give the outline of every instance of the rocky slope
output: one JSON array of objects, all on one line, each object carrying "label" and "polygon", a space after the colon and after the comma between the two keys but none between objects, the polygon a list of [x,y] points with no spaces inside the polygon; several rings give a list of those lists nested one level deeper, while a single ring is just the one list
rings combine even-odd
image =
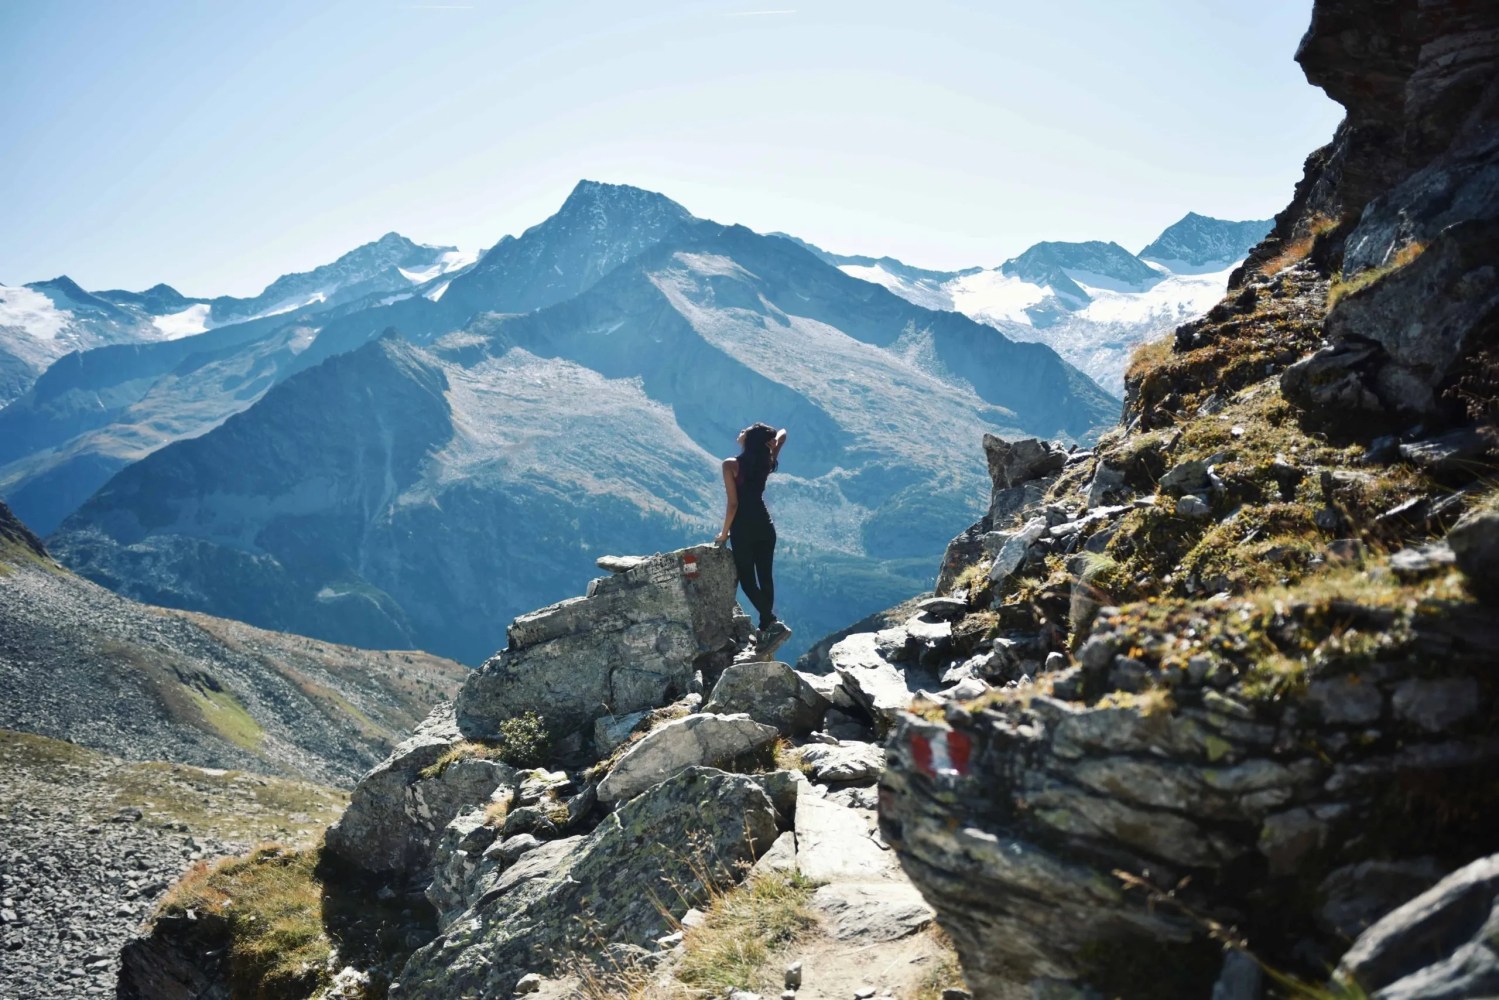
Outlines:
[{"label": "rocky slope", "polygon": [[137,761],[162,760],[307,778],[345,787],[389,749],[435,702],[450,696],[467,672],[460,665],[422,653],[368,651],[264,631],[227,620],[137,604],[67,572],[53,562],[39,541],[0,503],[0,674],[7,695],[0,704],[0,726],[55,737]]},{"label": "rocky slope", "polygon": [[0,783],[7,795],[0,816],[5,832],[0,860],[0,999],[114,997],[121,948],[152,911],[163,892],[194,865],[239,852],[262,840],[308,844],[346,804],[347,794],[301,781],[162,763],[133,763],[46,737],[0,729]]},{"label": "rocky slope", "polygon": [[[1492,927],[1495,777],[1495,579],[1499,572],[1495,351],[1499,200],[1499,12],[1489,6],[1319,0],[1298,56],[1309,77],[1349,110],[1332,145],[1313,154],[1292,202],[1212,312],[1138,355],[1128,375],[1124,423],[1082,461],[1039,445],[989,444],[994,489],[988,514],[949,547],[942,585],[962,607],[947,647],[912,664],[974,685],[892,717],[891,761],[881,786],[881,829],[957,944],[974,996],[1000,996],[1024,983],[1048,996],[1263,996],[1273,976],[1317,984],[1337,965],[1331,990],[1383,998],[1491,996],[1499,965],[1476,927]],[[857,653],[872,674],[893,658],[876,635]]]},{"label": "rocky slope", "polygon": [[269,969],[238,959],[258,931],[212,894],[229,869],[190,878],[173,892],[146,935],[126,948],[117,995],[158,999],[237,993],[262,996],[506,996],[529,991],[545,996],[697,995],[704,991],[784,989],[804,998],[936,994],[957,976],[927,932],[932,916],[873,829],[873,783],[883,765],[862,689],[851,676],[801,674],[745,645],[749,623],[735,607],[732,559],[722,547],[699,546],[646,558],[610,558],[614,574],[591,582],[587,594],[520,617],[509,626],[509,643],[468,680],[454,704],[438,710],[363,780],[316,854],[259,853],[234,866],[240,898],[260,898],[292,868],[325,905],[302,921],[297,964]]},{"label": "rocky slope", "polygon": [[[983,487],[981,471],[961,442],[989,430],[1086,436],[1115,409],[1112,399],[1042,346],[1014,344],[960,315],[929,312],[840,272],[785,241],[707,222],[692,221],[566,302],[521,315],[485,315],[421,348],[390,336],[300,373],[212,432],[162,449],[120,473],[64,524],[52,541],[60,559],[91,578],[134,597],[362,645],[414,645],[475,663],[495,646],[501,623],[540,601],[561,599],[596,556],[618,545],[649,552],[711,535],[722,501],[714,454],[730,449],[738,429],[759,418],[792,428],[794,440],[770,496],[783,538],[780,604],[806,640],[926,586],[924,552],[946,540],[945,522],[968,520]],[[593,216],[565,205],[556,232],[528,231],[524,245],[580,269],[600,251],[574,221]]]}]

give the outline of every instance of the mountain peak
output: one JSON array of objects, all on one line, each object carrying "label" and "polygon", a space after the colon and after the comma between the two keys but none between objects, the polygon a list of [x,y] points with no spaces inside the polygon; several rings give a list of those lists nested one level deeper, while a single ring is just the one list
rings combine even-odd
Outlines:
[{"label": "mountain peak", "polygon": [[1140,251],[1140,258],[1162,262],[1173,269],[1192,268],[1225,267],[1244,258],[1250,249],[1265,237],[1273,225],[1273,220],[1228,221],[1189,211],[1177,222],[1166,228],[1155,240]]},{"label": "mountain peak", "polygon": [[47,289],[71,297],[82,298],[89,295],[86,291],[68,276],[64,274],[51,279],[30,283],[26,287],[36,290]]},{"label": "mountain peak", "polygon": [[693,217],[686,209],[663,194],[626,184],[618,184],[582,179],[575,185],[555,217],[564,217],[581,211],[608,212],[613,209],[632,214],[644,211],[662,211],[679,216],[684,221]]},{"label": "mountain peak", "polygon": [[1047,241],[1035,244],[1020,255],[1002,264],[1000,270],[1004,274],[1021,278],[1034,284],[1050,287],[1053,291],[1086,302],[1089,298],[1067,272],[1085,272],[1090,275],[1103,276],[1132,286],[1145,284],[1158,279],[1158,273],[1117,243],[1094,240],[1082,242]]}]

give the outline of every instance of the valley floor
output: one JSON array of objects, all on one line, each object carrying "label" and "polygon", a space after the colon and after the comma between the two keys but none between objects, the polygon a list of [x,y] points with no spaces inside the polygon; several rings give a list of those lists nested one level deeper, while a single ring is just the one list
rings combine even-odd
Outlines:
[{"label": "valley floor", "polygon": [[347,795],[337,790],[291,780],[163,763],[131,763],[61,741],[0,729],[0,952],[0,1000],[32,1000],[114,996],[121,947],[153,910],[160,896],[195,863],[242,852],[255,842],[272,839],[294,844],[310,842],[343,808]]}]

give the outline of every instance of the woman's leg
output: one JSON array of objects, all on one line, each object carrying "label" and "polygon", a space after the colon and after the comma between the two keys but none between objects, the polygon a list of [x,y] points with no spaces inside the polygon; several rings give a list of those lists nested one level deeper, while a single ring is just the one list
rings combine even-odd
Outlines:
[{"label": "woman's leg", "polygon": [[740,585],[751,604],[764,621],[766,604],[756,577],[756,561],[758,545],[758,539],[746,533],[731,536],[731,548]]},{"label": "woman's leg", "polygon": [[768,529],[765,536],[754,549],[753,557],[758,586],[763,602],[756,602],[757,609],[760,613],[760,628],[766,628],[776,620],[774,612],[774,601],[773,562],[777,536],[773,523]]}]

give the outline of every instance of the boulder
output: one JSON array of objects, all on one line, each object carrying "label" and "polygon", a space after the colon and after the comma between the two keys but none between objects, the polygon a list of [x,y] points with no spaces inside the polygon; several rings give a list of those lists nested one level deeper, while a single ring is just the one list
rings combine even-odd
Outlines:
[{"label": "boulder", "polygon": [[855,703],[879,722],[887,725],[893,723],[900,713],[912,703],[915,694],[908,688],[903,673],[885,659],[879,651],[877,633],[859,633],[848,637],[834,646],[829,655],[835,670],[842,679],[844,689]]},{"label": "boulder", "polygon": [[871,834],[872,812],[843,807],[824,798],[808,783],[798,787],[795,820],[798,866],[805,877],[822,882],[860,882],[904,879],[893,853],[883,849]]},{"label": "boulder", "polygon": [[881,748],[872,744],[859,742],[841,742],[837,745],[809,744],[802,749],[801,758],[803,764],[810,768],[812,780],[823,784],[836,783],[870,782],[877,780],[884,767],[884,753]]},{"label": "boulder", "polygon": [[993,560],[989,573],[989,580],[999,583],[1015,573],[1024,563],[1030,547],[1048,531],[1048,523],[1045,517],[1034,517],[1018,530],[1013,532],[994,532],[984,538],[986,551],[992,553]]},{"label": "boulder", "polygon": [[1488,603],[1499,603],[1499,510],[1489,509],[1466,516],[1454,526],[1445,538],[1454,555],[1458,568],[1465,574],[1475,595]]},{"label": "boulder", "polygon": [[1038,439],[1027,439],[1008,441],[991,434],[984,434],[983,443],[989,471],[994,490],[1008,489],[1030,481],[1060,472],[1066,465],[1068,456],[1067,452],[1049,442]]},{"label": "boulder", "polygon": [[600,801],[608,802],[631,799],[647,789],[690,767],[724,763],[773,741],[779,735],[775,727],[756,722],[745,714],[729,715],[698,714],[666,723],[653,730],[629,748],[597,787]]},{"label": "boulder", "polygon": [[639,711],[621,716],[609,715],[602,716],[595,720],[593,737],[595,751],[601,755],[606,755],[628,740],[638,726],[646,720],[650,713],[646,711]]},{"label": "boulder", "polygon": [[706,713],[744,713],[756,721],[771,726],[786,734],[803,735],[819,727],[831,701],[786,663],[771,661],[731,665],[722,673],[702,711]]},{"label": "boulder", "polygon": [[1344,866],[1331,872],[1318,887],[1319,905],[1315,914],[1318,925],[1324,930],[1346,940],[1356,938],[1386,914],[1430,888],[1443,877],[1444,872],[1434,859],[1429,857],[1406,861],[1366,861]]},{"label": "boulder", "polygon": [[438,774],[422,775],[461,739],[449,704],[435,709],[413,734],[359,782],[343,815],[326,832],[326,847],[331,853],[367,872],[383,874],[422,874],[428,871],[436,838],[463,807],[486,802],[498,787],[515,782],[515,771],[502,762],[472,758],[456,760]]},{"label": "boulder", "polygon": [[1499,994],[1499,953],[1495,953],[1499,935],[1499,854],[1473,862],[1382,918],[1359,937],[1340,962],[1334,974],[1335,981],[1382,1000],[1450,1000]]},{"label": "boulder", "polygon": [[475,885],[488,871],[499,869],[499,856],[488,854],[498,831],[486,824],[484,810],[479,807],[458,814],[438,836],[433,858],[433,877],[425,893],[437,914],[439,926],[446,926],[476,898]]},{"label": "boulder", "polygon": [[794,832],[787,830],[779,835],[773,844],[755,863],[752,874],[783,873],[791,873],[797,870],[797,852]]},{"label": "boulder", "polygon": [[[578,956],[600,958],[610,944],[652,947],[670,920],[680,919],[691,906],[707,904],[709,891],[725,890],[778,837],[774,808],[764,792],[750,777],[691,767],[623,805],[588,836],[548,844],[529,853],[431,943],[411,955],[390,997],[509,997],[522,976],[533,972],[547,977],[576,967]],[[516,880],[513,873],[535,867],[531,877]],[[587,914],[586,929],[576,918]]]},{"label": "boulder", "polygon": [[731,555],[723,546],[702,545],[653,556],[631,567],[591,582],[586,597],[571,599],[519,617],[508,627],[509,646],[471,674],[456,700],[457,721],[464,734],[477,738],[495,736],[499,722],[529,710],[538,711],[556,731],[576,731],[590,725],[602,708],[619,716],[669,703],[689,690],[695,672],[721,657],[726,664],[733,645],[736,578]]}]

